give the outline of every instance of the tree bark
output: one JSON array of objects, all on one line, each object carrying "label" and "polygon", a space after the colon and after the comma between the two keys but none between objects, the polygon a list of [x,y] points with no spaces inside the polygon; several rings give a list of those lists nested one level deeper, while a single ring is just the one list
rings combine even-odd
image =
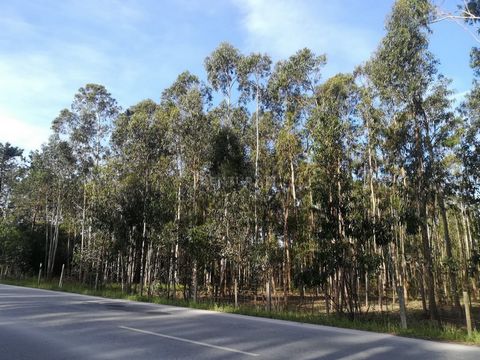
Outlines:
[{"label": "tree bark", "polygon": [[452,263],[454,260],[452,252],[452,247],[449,229],[447,214],[445,206],[444,197],[443,192],[437,187],[438,192],[437,192],[440,211],[443,226],[444,234],[445,248],[447,257],[448,265],[448,271],[451,288],[451,292],[453,304],[458,312],[462,311],[461,310],[460,300],[459,298],[457,282],[456,271]]}]

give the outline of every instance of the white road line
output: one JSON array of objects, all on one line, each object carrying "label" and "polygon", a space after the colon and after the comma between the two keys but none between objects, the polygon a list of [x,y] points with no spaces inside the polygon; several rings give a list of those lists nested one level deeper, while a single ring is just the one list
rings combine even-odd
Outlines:
[{"label": "white road line", "polygon": [[184,342],[198,345],[217,349],[222,350],[251,356],[255,357],[260,355],[259,354],[247,352],[231,348],[220,346],[210,344],[206,343],[173,336],[157,333],[149,331],[133,328],[125,326],[118,326],[120,328],[140,333],[161,337],[165,338]]}]

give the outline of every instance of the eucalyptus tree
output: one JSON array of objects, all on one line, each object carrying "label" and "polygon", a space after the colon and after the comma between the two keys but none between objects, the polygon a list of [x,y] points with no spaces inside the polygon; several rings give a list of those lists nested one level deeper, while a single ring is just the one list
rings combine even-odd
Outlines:
[{"label": "eucalyptus tree", "polygon": [[471,90],[467,95],[459,110],[463,121],[463,132],[461,138],[460,146],[457,151],[457,156],[461,163],[461,167],[458,170],[455,175],[459,176],[461,180],[458,188],[459,202],[458,211],[462,226],[462,244],[463,260],[468,269],[465,273],[465,278],[472,278],[471,286],[475,291],[476,285],[476,276],[478,280],[479,273],[478,269],[480,264],[479,257],[480,252],[479,243],[476,239],[478,236],[478,210],[480,187],[480,141],[479,137],[480,131],[480,119],[478,113],[480,106],[480,61],[479,52],[474,50],[471,55],[471,65],[474,71],[474,79]]},{"label": "eucalyptus tree", "polygon": [[7,210],[10,200],[12,187],[17,181],[19,174],[19,167],[21,158],[23,153],[22,149],[13,146],[8,142],[4,144],[0,142],[0,217],[5,218],[7,214]]},{"label": "eucalyptus tree", "polygon": [[[96,84],[88,84],[79,89],[75,96],[70,109],[63,109],[52,124],[52,128],[55,133],[69,142],[77,163],[76,172],[81,176],[83,185],[83,196],[81,208],[81,253],[85,246],[87,214],[88,210],[87,187],[88,182],[94,181],[96,169],[100,166],[108,152],[108,141],[110,134],[112,122],[118,114],[120,109],[115,100],[104,86]],[[95,187],[93,186],[91,196],[95,196]],[[89,231],[89,240],[91,240],[91,231]],[[83,271],[80,267],[80,277]]]},{"label": "eucalyptus tree", "polygon": [[447,201],[454,193],[456,182],[452,175],[457,167],[458,162],[454,155],[458,151],[461,135],[463,131],[461,119],[454,114],[452,97],[453,93],[449,88],[451,82],[441,76],[438,81],[434,84],[425,100],[425,117],[427,121],[425,132],[425,138],[426,150],[429,162],[430,183],[433,184],[433,190],[435,194],[441,219],[446,257],[444,261],[447,269],[451,300],[457,311],[461,312],[457,280],[458,264],[453,253],[454,245],[452,244],[451,233],[446,207]]},{"label": "eucalyptus tree", "polygon": [[[180,244],[186,241],[188,246],[195,246],[187,238],[192,228],[201,224],[199,204],[199,191],[202,185],[201,180],[205,178],[212,127],[211,119],[205,115],[204,109],[211,102],[211,90],[206,86],[194,75],[188,72],[182,72],[173,84],[162,93],[161,103],[170,116],[169,134],[171,150],[174,159],[175,181],[177,187],[176,210],[176,217],[175,221],[177,233],[172,252],[171,281],[173,285],[173,294],[178,280],[178,260],[180,253]],[[191,280],[188,285],[192,287],[191,296],[196,299],[197,285],[197,274],[198,258],[194,257],[191,272]],[[183,249],[184,261],[188,261],[188,247]]]},{"label": "eucalyptus tree", "polygon": [[225,117],[222,121],[223,125],[231,126],[233,109],[235,107],[234,98],[236,88],[238,88],[240,79],[239,68],[240,63],[243,57],[239,51],[239,50],[230,44],[223,42],[205,59],[205,67],[208,80],[214,91],[218,91],[223,95],[226,109],[225,112]]},{"label": "eucalyptus tree", "polygon": [[71,143],[80,164],[80,169],[85,172],[89,172],[93,165],[98,166],[109,150],[107,147],[113,119],[119,114],[120,108],[115,100],[104,86],[95,84],[88,84],[83,87],[81,87],[75,95],[70,110],[66,109],[62,110],[57,118],[53,121],[52,128],[54,131],[66,136]]},{"label": "eucalyptus tree", "polygon": [[[366,222],[362,224],[364,236],[366,230],[369,236],[364,243],[364,255],[370,259],[370,264],[378,265],[370,268],[365,267],[365,304],[369,307],[369,278],[376,274],[377,280],[378,306],[383,310],[387,281],[390,277],[390,284],[397,289],[398,297],[404,298],[407,293],[405,243],[405,230],[402,223],[397,221],[403,205],[402,201],[401,186],[398,182],[402,172],[401,147],[397,147],[396,126],[389,126],[389,121],[397,110],[392,104],[379,98],[379,92],[369,75],[369,65],[357,68],[355,72],[359,99],[357,107],[357,113],[361,128],[361,142],[359,165],[356,175],[364,182],[364,196],[369,198],[369,207],[362,221]],[[390,227],[390,239],[385,239],[385,230]]]},{"label": "eucalyptus tree", "polygon": [[275,145],[279,178],[277,186],[281,193],[283,212],[284,281],[284,287],[285,301],[291,285],[291,258],[290,249],[292,241],[292,234],[289,234],[291,211],[295,212],[299,202],[297,195],[296,173],[304,154],[300,131],[310,110],[316,104],[315,92],[320,76],[320,70],[327,60],[324,55],[317,56],[310,50],[305,48],[292,55],[288,60],[280,61],[276,64],[268,83],[270,105],[280,126],[278,137]]},{"label": "eucalyptus tree", "polygon": [[[230,272],[238,275],[238,268],[234,260],[232,249],[239,249],[234,246],[231,229],[232,221],[236,221],[238,217],[235,198],[239,196],[243,187],[247,185],[246,178],[249,174],[249,166],[246,159],[248,139],[248,121],[249,117],[247,104],[251,93],[250,73],[256,65],[260,88],[261,64],[245,57],[238,50],[228,43],[222,43],[205,59],[205,64],[208,80],[213,90],[219,92],[223,99],[209,114],[213,122],[219,124],[212,138],[210,161],[210,170],[215,182],[214,186],[216,193],[212,202],[212,215],[217,218],[217,233],[223,246],[222,256],[219,260],[219,287],[222,294],[226,291],[228,281],[229,266],[237,269]],[[255,229],[249,229],[249,236],[255,237]],[[237,282],[237,276],[233,275],[232,280]]]},{"label": "eucalyptus tree", "polygon": [[[349,224],[349,219],[351,215],[348,210],[353,208],[351,195],[353,184],[353,164],[355,160],[355,152],[358,147],[358,130],[354,120],[358,100],[357,91],[353,76],[349,74],[338,74],[328,80],[317,89],[318,106],[313,110],[307,124],[312,140],[312,151],[315,164],[315,175],[313,180],[314,194],[314,203],[322,209],[322,213],[319,218],[318,243],[317,247],[323,251],[331,249],[330,257],[337,256],[336,265],[325,268],[335,283],[333,298],[327,291],[326,296],[331,297],[340,311],[342,307],[339,299],[353,300],[356,294],[351,293],[356,287],[352,286],[357,278],[354,272],[352,259],[356,256],[352,253]],[[351,305],[349,311],[354,311]],[[344,291],[350,292],[345,295]]]},{"label": "eucalyptus tree", "polygon": [[480,108],[480,59],[475,51],[471,55],[471,65],[473,69],[475,77],[470,91],[461,105],[459,110],[464,120],[465,129],[462,138],[460,157],[464,166],[462,180],[462,194],[465,200],[472,202],[477,202],[480,191],[480,178],[478,174],[480,174],[480,141],[478,135],[480,131],[480,118],[478,112]]},{"label": "eucalyptus tree", "polygon": [[37,189],[39,190],[43,188],[45,200],[44,204],[45,230],[45,265],[47,277],[51,277],[53,273],[59,241],[60,226],[66,219],[68,215],[68,211],[73,200],[70,196],[72,189],[75,184],[76,176],[73,170],[75,161],[71,148],[67,142],[61,140],[54,134],[50,138],[48,143],[42,147],[41,152],[34,154],[30,168],[27,176],[34,176],[36,171],[43,174],[40,179],[45,183]]},{"label": "eucalyptus tree", "polygon": [[428,48],[429,23],[433,8],[428,0],[398,0],[395,4],[386,26],[387,33],[369,66],[369,72],[372,79],[379,91],[381,98],[390,103],[396,110],[392,123],[398,130],[399,139],[397,145],[402,147],[403,165],[407,172],[408,180],[412,187],[411,200],[416,205],[416,214],[422,241],[422,250],[427,288],[430,315],[432,319],[439,320],[435,296],[434,270],[429,236],[427,212],[428,195],[430,191],[429,183],[431,164],[427,155],[427,132],[429,120],[427,116],[425,103],[429,90],[436,80],[437,68],[437,62]]},{"label": "eucalyptus tree", "polygon": [[158,174],[155,172],[162,172],[163,177],[167,171],[162,164],[169,151],[168,137],[169,128],[167,117],[159,106],[153,100],[144,100],[131,107],[117,118],[112,136],[112,147],[114,154],[111,164],[119,175],[119,185],[134,196],[129,196],[127,202],[122,201],[123,217],[128,220],[129,234],[127,242],[131,242],[128,247],[123,249],[121,254],[124,258],[124,265],[128,262],[128,254],[124,251],[131,251],[129,257],[135,259],[135,263],[131,266],[132,271],[128,277],[133,282],[140,283],[141,291],[151,277],[150,269],[147,265],[151,261],[152,253],[152,239],[162,223],[167,222],[156,211],[159,194]]},{"label": "eucalyptus tree", "polygon": [[270,74],[271,60],[269,56],[256,53],[253,53],[242,58],[239,65],[240,83],[244,96],[251,97],[255,100],[255,152],[254,199],[254,218],[255,226],[254,233],[255,243],[257,243],[259,230],[258,227],[258,209],[259,175],[260,140],[260,110],[264,108],[267,101],[266,87],[268,78]]}]

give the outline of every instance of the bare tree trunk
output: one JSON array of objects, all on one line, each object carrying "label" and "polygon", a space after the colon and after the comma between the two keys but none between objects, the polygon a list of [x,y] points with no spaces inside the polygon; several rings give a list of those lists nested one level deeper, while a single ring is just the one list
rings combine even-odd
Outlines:
[{"label": "bare tree trunk", "polygon": [[85,232],[86,210],[86,182],[84,179],[83,190],[83,205],[82,210],[81,231],[81,239],[80,256],[79,277],[81,282],[83,279],[83,256],[84,252],[85,236]]},{"label": "bare tree trunk", "polygon": [[144,223],[141,247],[140,252],[140,277],[139,281],[140,289],[140,296],[144,295],[143,294],[143,291],[145,276],[146,254],[148,253],[145,250],[146,243],[145,238],[146,227],[146,223],[144,221]]},{"label": "bare tree trunk", "polygon": [[52,230],[53,234],[52,234],[49,246],[49,253],[47,267],[47,278],[51,277],[53,272],[56,254],[58,244],[59,228],[59,224],[61,213],[60,200],[61,202],[60,194],[59,190],[57,198],[55,209],[54,222],[52,225]]},{"label": "bare tree trunk", "polygon": [[440,321],[439,315],[436,303],[435,294],[435,287],[433,269],[433,264],[431,252],[431,248],[429,242],[427,219],[426,206],[426,199],[424,194],[422,194],[419,201],[420,227],[421,232],[422,246],[425,269],[425,280],[427,287],[427,293],[429,309],[430,318],[436,321]]},{"label": "bare tree trunk", "polygon": [[[194,302],[197,302],[198,282],[198,272],[197,268],[198,266],[197,255],[198,254],[194,253],[194,258],[192,262],[192,298]],[[194,170],[193,175],[193,218],[194,226],[197,226],[198,222],[197,205],[197,194],[198,178],[198,174],[197,170]]]},{"label": "bare tree trunk", "polygon": [[284,268],[283,277],[284,275],[283,284],[284,296],[284,300],[285,306],[287,306],[288,300],[288,294],[290,287],[290,273],[291,269],[290,260],[290,249],[288,229],[288,223],[289,211],[288,204],[286,201],[285,205],[284,214]]},{"label": "bare tree trunk", "polygon": [[[464,208],[466,226],[466,230],[468,242],[470,246],[470,250],[476,248],[476,243],[475,243],[473,238],[472,238],[470,222],[468,211],[468,210]],[[477,285],[475,280],[472,276],[471,279],[471,284],[473,299],[476,300],[478,299],[478,292]]]},{"label": "bare tree trunk", "polygon": [[431,319],[440,322],[435,296],[435,285],[431,247],[429,241],[428,225],[427,206],[427,199],[428,181],[425,169],[424,155],[425,145],[431,145],[426,143],[420,128],[421,126],[419,117],[422,117],[427,124],[428,120],[422,104],[421,99],[413,98],[413,115],[415,119],[415,143],[416,171],[415,185],[417,209],[420,223],[420,227],[425,275],[425,280],[427,287],[427,294],[429,306],[429,314]]},{"label": "bare tree trunk", "polygon": [[294,168],[293,159],[290,160],[291,179],[291,187],[293,202],[294,208],[296,205],[296,200],[297,202],[296,194],[296,190],[295,175]]},{"label": "bare tree trunk", "polygon": [[254,195],[254,225],[255,223],[254,232],[255,232],[254,237],[255,243],[259,242],[258,241],[258,187],[259,167],[258,162],[259,164],[259,148],[260,144],[259,139],[259,91],[258,80],[257,78],[256,93],[256,115],[255,120],[256,142],[255,165],[255,172]]},{"label": "bare tree trunk", "polygon": [[405,299],[402,286],[397,286],[397,293],[399,301],[399,306],[401,322],[401,327],[404,329],[408,328],[407,327],[406,308],[405,303]]},{"label": "bare tree trunk", "polygon": [[233,267],[234,293],[234,304],[235,308],[238,308],[238,281],[239,271],[237,271],[237,267],[235,264]]},{"label": "bare tree trunk", "polygon": [[172,282],[173,298],[176,298],[176,285],[178,282],[178,260],[179,244],[181,228],[181,204],[182,200],[181,195],[181,183],[179,182],[177,193],[177,209],[176,213],[177,229],[177,234],[174,246],[172,260]]},{"label": "bare tree trunk", "polygon": [[192,300],[195,302],[197,302],[198,281],[197,266],[197,261],[196,258],[193,262],[192,267]]},{"label": "bare tree trunk", "polygon": [[44,263],[46,268],[48,263],[49,249],[49,242],[50,238],[49,234],[48,215],[48,199],[46,195],[45,198],[45,248]]},{"label": "bare tree trunk", "polygon": [[437,186],[438,194],[438,199],[440,211],[443,227],[444,232],[445,248],[447,257],[448,265],[448,273],[450,282],[452,298],[453,303],[458,313],[460,313],[461,309],[460,301],[458,291],[457,283],[457,279],[453,263],[454,260],[452,252],[452,247],[447,216],[443,194]]}]

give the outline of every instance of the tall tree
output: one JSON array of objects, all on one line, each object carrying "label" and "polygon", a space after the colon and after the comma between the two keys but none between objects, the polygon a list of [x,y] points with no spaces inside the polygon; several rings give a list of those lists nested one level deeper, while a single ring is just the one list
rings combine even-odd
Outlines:
[{"label": "tall tree", "polygon": [[18,160],[22,157],[23,152],[20,148],[12,146],[9,142],[4,144],[0,143],[0,217],[5,217],[7,213],[7,209],[10,199],[11,187],[16,181],[18,176],[19,164]]},{"label": "tall tree", "polygon": [[259,180],[259,168],[260,146],[260,113],[262,104],[266,104],[266,80],[270,74],[271,60],[268,55],[256,54],[254,53],[242,58],[239,67],[241,88],[246,96],[251,96],[255,102],[255,152],[254,199],[254,216],[255,228],[254,232],[255,242],[257,242],[259,230],[258,227],[258,202]]},{"label": "tall tree", "polygon": [[[77,164],[77,172],[81,175],[83,184],[81,214],[81,245],[80,252],[82,255],[86,242],[86,234],[88,203],[87,185],[89,181],[94,181],[95,174],[108,152],[107,146],[113,119],[118,115],[120,108],[114,99],[104,86],[96,84],[89,84],[79,89],[71,106],[71,110],[63,109],[52,124],[52,130],[61,137],[66,137],[72,148]],[[83,270],[80,267],[80,277]]]},{"label": "tall tree", "polygon": [[427,222],[428,180],[431,175],[431,164],[427,156],[427,146],[426,141],[429,122],[426,112],[425,103],[428,92],[434,82],[437,71],[437,62],[432,54],[428,49],[429,22],[431,18],[432,10],[430,2],[426,0],[397,0],[386,25],[387,33],[369,66],[370,75],[379,90],[380,96],[391,104],[396,110],[393,121],[399,123],[404,136],[399,144],[407,150],[404,154],[405,166],[409,172],[409,180],[412,185],[413,200],[416,204],[416,215],[418,219],[422,242],[422,249],[428,294],[429,310],[432,319],[439,320],[435,296],[434,270]]},{"label": "tall tree", "polygon": [[289,232],[291,213],[298,206],[296,174],[303,151],[301,144],[301,138],[300,127],[304,125],[305,119],[309,111],[315,103],[316,99],[313,95],[319,80],[321,67],[325,64],[326,59],[324,55],[317,56],[310,50],[305,48],[299,51],[287,60],[278,62],[270,78],[268,86],[272,108],[281,127],[276,144],[277,160],[279,179],[278,185],[282,192],[283,220],[284,270],[284,277],[283,281],[285,302],[291,285],[291,250],[292,236]]}]

